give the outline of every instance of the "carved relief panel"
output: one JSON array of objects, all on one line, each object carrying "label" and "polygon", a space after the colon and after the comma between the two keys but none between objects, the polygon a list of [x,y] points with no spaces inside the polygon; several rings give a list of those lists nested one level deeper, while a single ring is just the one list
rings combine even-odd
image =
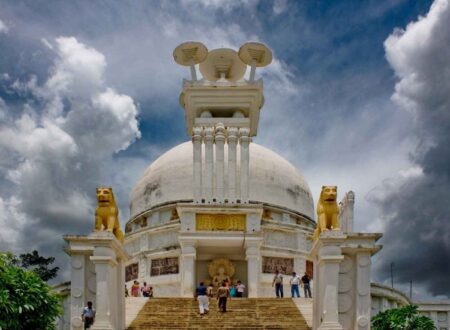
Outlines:
[{"label": "carved relief panel", "polygon": [[133,280],[136,280],[138,277],[139,271],[139,267],[138,263],[134,263],[125,267],[125,278],[126,282]]},{"label": "carved relief panel", "polygon": [[179,261],[178,257],[173,257],[175,258],[169,258],[153,259],[151,262],[151,276],[157,276],[167,274],[178,274],[179,272]]},{"label": "carved relief panel", "polygon": [[281,273],[290,275],[294,270],[294,259],[292,258],[287,258],[267,257],[263,257],[263,264],[262,268],[263,273],[273,273],[277,270]]}]

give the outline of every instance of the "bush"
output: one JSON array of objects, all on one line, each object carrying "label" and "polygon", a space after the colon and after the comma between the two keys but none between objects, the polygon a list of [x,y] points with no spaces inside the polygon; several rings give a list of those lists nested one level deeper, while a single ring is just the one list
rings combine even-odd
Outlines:
[{"label": "bush", "polygon": [[378,313],[375,317],[372,318],[372,329],[375,330],[432,330],[436,329],[433,322],[429,317],[423,316],[418,313],[418,307],[413,305],[407,305],[400,308],[390,309],[383,312]]},{"label": "bush", "polygon": [[61,314],[60,299],[58,295],[52,292],[50,287],[35,272],[22,269],[14,264],[14,256],[0,252],[0,330],[23,330],[27,329],[44,330],[51,330],[55,329],[55,318]]}]

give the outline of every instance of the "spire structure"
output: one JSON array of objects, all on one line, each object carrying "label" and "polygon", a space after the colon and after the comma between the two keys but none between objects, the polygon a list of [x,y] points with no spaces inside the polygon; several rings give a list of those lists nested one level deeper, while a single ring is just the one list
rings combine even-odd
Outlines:
[{"label": "spire structure", "polygon": [[[181,65],[191,67],[191,80],[183,80],[183,88],[180,97],[180,105],[185,109],[186,126],[188,134],[192,137],[193,144],[194,184],[194,202],[205,204],[225,204],[248,203],[249,195],[249,146],[252,137],[256,136],[258,127],[260,110],[264,104],[263,87],[262,79],[255,80],[255,68],[269,65],[272,59],[272,53],[265,45],[258,43],[247,43],[240,48],[239,53],[232,49],[224,48],[208,51],[204,45],[198,42],[189,42],[181,44],[174,50],[174,60]],[[250,80],[243,79],[248,66],[251,66]],[[195,67],[198,63],[202,79],[197,79]]]}]

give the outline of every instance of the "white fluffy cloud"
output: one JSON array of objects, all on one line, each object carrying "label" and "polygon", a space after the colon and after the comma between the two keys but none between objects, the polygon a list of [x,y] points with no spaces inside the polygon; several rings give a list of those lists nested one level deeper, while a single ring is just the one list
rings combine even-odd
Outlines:
[{"label": "white fluffy cloud", "polygon": [[393,100],[405,109],[415,111],[448,111],[448,107],[437,108],[433,106],[429,108],[431,102],[448,102],[448,92],[450,88],[450,73],[448,65],[449,61],[450,45],[449,37],[450,4],[449,0],[437,0],[433,4],[428,14],[417,21],[409,24],[405,30],[401,29],[396,30],[385,42],[386,54],[388,60],[400,80],[396,85]]},{"label": "white fluffy cloud", "polygon": [[[128,147],[140,134],[137,121],[138,109],[132,98],[127,95],[117,93],[114,89],[106,85],[104,77],[106,66],[106,60],[103,54],[71,37],[60,37],[55,40],[55,60],[47,80],[42,84],[38,84],[35,78],[25,83],[17,81],[11,87],[32,94],[32,98],[24,104],[22,112],[17,115],[6,111],[0,128],[0,154],[16,161],[2,164],[2,171],[6,174],[5,178],[11,182],[11,190],[8,198],[0,198],[0,223],[2,228],[9,228],[0,232],[0,248],[13,250],[23,247],[26,240],[30,249],[59,242],[64,231],[84,232],[93,224],[92,216],[95,200],[93,192],[94,187],[101,184],[111,184],[110,177],[114,167],[113,154]],[[44,242],[39,241],[44,232],[52,238]],[[2,108],[8,109],[3,101]],[[39,227],[39,233],[35,230],[35,226]]]}]

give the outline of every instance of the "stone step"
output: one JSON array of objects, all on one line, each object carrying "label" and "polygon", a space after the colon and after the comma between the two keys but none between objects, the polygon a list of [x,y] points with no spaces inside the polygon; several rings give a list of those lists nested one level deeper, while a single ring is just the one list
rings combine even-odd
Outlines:
[{"label": "stone step", "polygon": [[[127,330],[157,329],[272,329],[292,329],[307,330],[312,329],[309,322],[312,318],[312,304],[308,302],[295,302],[291,299],[259,298],[236,298],[228,301],[226,313],[221,313],[218,309],[216,299],[210,299],[210,311],[208,315],[200,316],[198,310],[198,303],[194,299],[182,298],[144,298],[147,302],[128,302],[128,299],[141,299],[139,298],[127,298]],[[305,305],[301,306],[308,316],[302,314],[299,305]],[[136,316],[136,311],[140,306],[142,307]],[[308,309],[311,305],[311,315]],[[135,315],[134,320],[128,322]]]}]

